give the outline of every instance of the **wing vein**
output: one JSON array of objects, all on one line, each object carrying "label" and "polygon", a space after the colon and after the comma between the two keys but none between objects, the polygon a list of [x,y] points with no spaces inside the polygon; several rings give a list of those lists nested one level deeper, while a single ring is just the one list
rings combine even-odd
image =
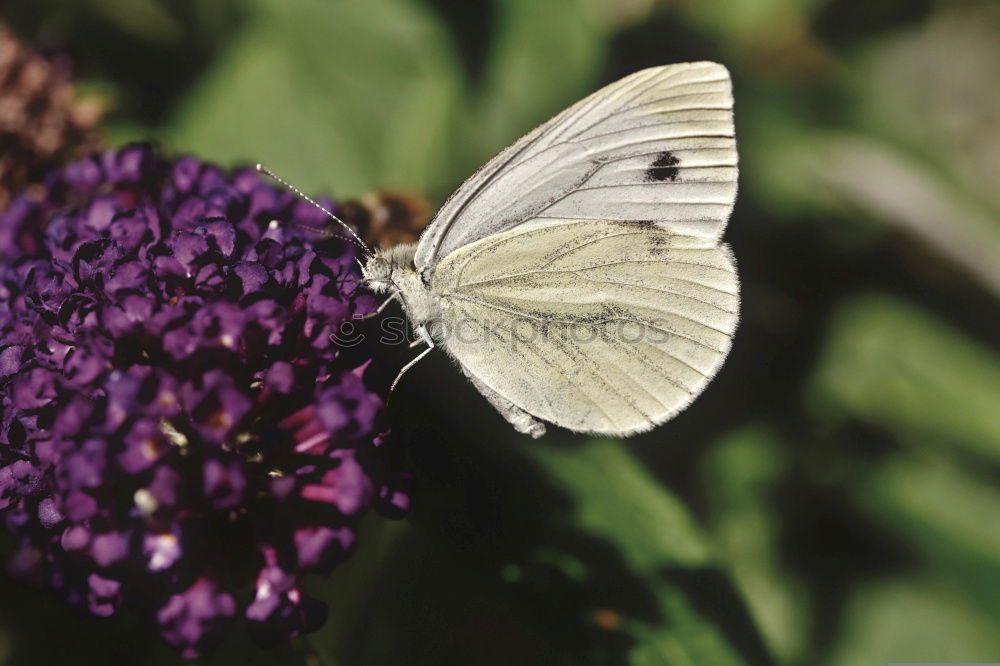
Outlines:
[{"label": "wing vein", "polygon": [[[615,117],[642,107],[688,96],[699,96],[713,93],[709,92],[701,92],[699,93],[683,93],[675,95],[671,95],[638,104],[628,106],[624,106],[596,121],[576,134],[578,136],[583,133],[588,132],[596,126],[610,119]],[[721,78],[691,82],[693,84],[707,84],[727,81],[728,77]],[[630,102],[642,96],[641,94],[632,98]],[[651,86],[642,92],[645,92],[655,86]],[[711,91],[714,92],[725,92],[723,91]],[[668,86],[669,89],[675,86]]]},{"label": "wing vein", "polygon": [[[669,309],[661,305],[650,305],[650,309],[658,310],[662,314],[671,317],[675,317],[689,322],[728,337],[731,333],[720,329],[712,325],[672,309]],[[504,298],[510,301],[515,301],[521,303],[547,303],[552,302],[547,299],[538,299],[525,296],[515,296],[507,295]],[[607,321],[622,320],[631,321],[626,317],[616,317],[607,319],[599,323]],[[636,320],[645,325],[652,325],[645,321],[641,320]],[[663,293],[671,293],[658,290],[654,290]],[[448,295],[454,295],[456,292],[452,292]]]},{"label": "wing vein", "polygon": [[[589,282],[600,284],[631,287],[669,295],[694,301],[713,308],[725,314],[736,316],[738,313],[733,311],[699,298],[675,292],[668,289],[662,289],[654,287],[627,282],[625,283],[606,280],[599,280],[582,275],[577,271],[573,271],[579,277]],[[681,316],[677,313],[666,310],[663,311]]]},{"label": "wing vein", "polygon": [[[726,271],[725,267],[673,259],[651,260],[624,260],[580,267],[573,269],[539,270],[524,271],[476,281],[457,284],[458,288],[473,287],[535,274],[547,274],[565,272],[571,272],[576,273],[597,268],[633,263],[659,263],[683,265],[705,268],[722,271]],[[714,289],[728,295],[736,295],[736,292],[729,292],[707,284],[688,279],[670,276],[666,276],[670,279],[680,280],[708,288]],[[573,247],[570,252],[578,248]]]}]

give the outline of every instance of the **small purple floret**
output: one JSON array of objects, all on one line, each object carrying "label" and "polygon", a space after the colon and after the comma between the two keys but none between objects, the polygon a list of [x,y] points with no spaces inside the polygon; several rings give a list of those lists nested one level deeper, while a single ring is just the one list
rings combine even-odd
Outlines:
[{"label": "small purple floret", "polygon": [[54,587],[66,600],[102,617],[124,612],[145,613],[186,657],[202,653],[233,618],[242,613],[263,641],[283,640],[316,629],[326,617],[325,606],[301,591],[303,574],[329,572],[355,548],[357,521],[372,508],[395,518],[409,508],[408,478],[399,472],[393,447],[384,445],[384,395],[365,380],[379,353],[375,340],[346,354],[331,337],[341,323],[371,310],[375,301],[361,289],[354,248],[342,239],[321,237],[295,224],[323,225],[322,214],[246,170],[231,174],[189,158],[168,162],[143,146],[131,146],[70,165],[47,176],[44,191],[16,199],[0,217],[0,523],[21,542],[9,565],[18,576]]}]

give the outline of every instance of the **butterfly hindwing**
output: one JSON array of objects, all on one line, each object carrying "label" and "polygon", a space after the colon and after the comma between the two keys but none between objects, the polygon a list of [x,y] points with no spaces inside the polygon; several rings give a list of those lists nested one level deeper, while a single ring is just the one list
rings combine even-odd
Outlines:
[{"label": "butterfly hindwing", "polygon": [[738,282],[729,249],[695,236],[681,235],[656,225],[597,220],[564,220],[557,223],[519,227],[481,239],[450,254],[438,266],[432,287],[442,304],[439,338],[444,349],[457,359],[467,374],[522,411],[571,430],[620,435],[645,430],[670,418],[702,391],[727,355],[738,318]]}]

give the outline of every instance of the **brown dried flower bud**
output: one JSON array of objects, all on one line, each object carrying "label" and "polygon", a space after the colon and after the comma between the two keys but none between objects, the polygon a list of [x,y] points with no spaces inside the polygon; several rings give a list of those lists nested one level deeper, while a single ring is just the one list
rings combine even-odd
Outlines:
[{"label": "brown dried flower bud", "polygon": [[103,104],[95,99],[80,99],[75,92],[66,66],[31,51],[5,26],[0,23],[0,210],[6,209],[14,195],[40,179],[41,175],[55,165],[99,148],[100,142],[96,129],[104,113]]},{"label": "brown dried flower bud", "polygon": [[416,242],[430,218],[430,209],[426,199],[414,193],[399,191],[384,190],[369,193],[357,200],[340,202],[337,207],[338,215],[346,222],[356,227],[364,241],[369,244],[381,247],[391,247],[395,245]]}]

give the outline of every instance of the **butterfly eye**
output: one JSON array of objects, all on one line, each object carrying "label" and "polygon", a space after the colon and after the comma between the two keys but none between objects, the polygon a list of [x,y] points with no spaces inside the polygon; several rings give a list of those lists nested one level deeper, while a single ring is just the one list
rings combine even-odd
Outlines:
[{"label": "butterfly eye", "polygon": [[387,260],[379,259],[379,263],[378,268],[380,274],[384,279],[388,279],[391,274],[391,267]]},{"label": "butterfly eye", "polygon": [[368,279],[377,282],[381,282],[388,281],[391,276],[391,267],[388,261],[381,257],[374,257],[364,266],[364,271]]}]

